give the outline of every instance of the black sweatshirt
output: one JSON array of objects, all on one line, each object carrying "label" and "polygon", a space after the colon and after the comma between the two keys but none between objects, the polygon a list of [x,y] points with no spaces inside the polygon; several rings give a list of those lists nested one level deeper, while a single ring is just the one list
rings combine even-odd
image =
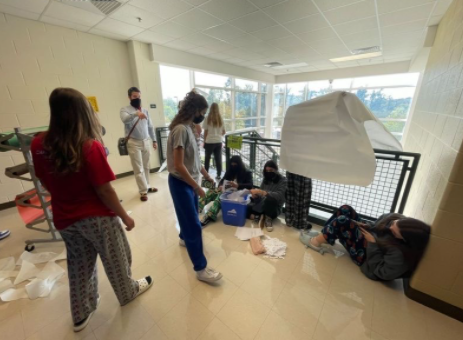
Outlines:
[{"label": "black sweatshirt", "polygon": [[227,171],[222,179],[219,183],[219,187],[223,185],[224,180],[232,181],[236,181],[238,185],[238,190],[248,189],[249,190],[253,188],[253,176],[251,171],[246,171],[243,173],[239,173],[238,176],[233,175],[229,172]]}]

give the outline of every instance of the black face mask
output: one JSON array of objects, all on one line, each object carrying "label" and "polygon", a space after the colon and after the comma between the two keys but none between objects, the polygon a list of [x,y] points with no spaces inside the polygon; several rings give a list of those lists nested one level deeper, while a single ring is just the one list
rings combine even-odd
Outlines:
[{"label": "black face mask", "polygon": [[136,99],[131,99],[130,103],[132,107],[137,108],[135,109],[139,109],[141,106],[141,99],[139,98],[134,98]]},{"label": "black face mask", "polygon": [[277,174],[274,172],[265,172],[264,175],[265,179],[268,180],[273,180],[275,179]]},{"label": "black face mask", "polygon": [[199,124],[202,123],[205,118],[204,116],[200,114],[199,116],[195,116],[193,119],[193,123],[195,124]]}]

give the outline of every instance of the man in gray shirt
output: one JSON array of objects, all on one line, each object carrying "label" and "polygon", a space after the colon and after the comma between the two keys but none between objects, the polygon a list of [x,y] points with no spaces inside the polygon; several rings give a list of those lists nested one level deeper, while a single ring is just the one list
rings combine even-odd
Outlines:
[{"label": "man in gray shirt", "polygon": [[132,128],[136,124],[127,143],[128,152],[130,157],[135,177],[139,190],[141,201],[148,201],[147,193],[158,192],[156,188],[150,186],[149,173],[150,175],[150,151],[151,145],[156,151],[157,147],[157,143],[153,125],[147,110],[141,107],[141,93],[139,89],[135,87],[131,87],[128,91],[128,95],[131,105],[121,108],[120,112],[120,116],[125,128],[125,135],[127,136]]}]

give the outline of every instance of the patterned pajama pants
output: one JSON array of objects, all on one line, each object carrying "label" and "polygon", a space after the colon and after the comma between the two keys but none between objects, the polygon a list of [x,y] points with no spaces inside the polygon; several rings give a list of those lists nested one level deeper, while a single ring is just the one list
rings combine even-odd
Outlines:
[{"label": "patterned pajama pants", "polygon": [[217,221],[217,216],[221,209],[221,207],[220,196],[221,192],[216,190],[217,189],[209,189],[204,198],[200,198],[199,203],[199,208],[200,212],[202,212],[205,206],[211,202],[214,202],[207,212],[207,216],[211,218],[213,221]]},{"label": "patterned pajama pants", "polygon": [[287,225],[300,229],[306,229],[309,225],[308,218],[312,192],[312,182],[311,178],[308,178],[288,172],[286,173],[287,179],[287,185],[285,209],[285,220]]},{"label": "patterned pajama pants", "polygon": [[358,226],[355,222],[362,222],[356,211],[351,207],[347,205],[343,205],[334,213],[326,223],[322,230],[325,240],[332,246],[338,238],[339,241],[349,253],[349,255],[354,263],[360,266],[364,263],[367,257],[366,247],[367,249],[367,242]]},{"label": "patterned pajama pants", "polygon": [[105,271],[120,304],[125,305],[133,299],[138,291],[138,282],[131,277],[131,264],[132,260],[130,248],[119,218],[115,217],[93,217],[76,222],[60,232],[66,246],[67,254],[68,275],[70,288],[70,303],[72,316],[74,323],[80,322],[96,309],[98,296],[97,255],[100,255]]}]

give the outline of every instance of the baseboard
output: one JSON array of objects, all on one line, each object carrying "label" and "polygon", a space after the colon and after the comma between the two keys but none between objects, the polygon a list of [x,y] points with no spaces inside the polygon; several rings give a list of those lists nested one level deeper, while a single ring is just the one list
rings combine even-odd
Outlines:
[{"label": "baseboard", "polygon": [[[15,202],[13,201],[9,202],[8,202],[0,204],[0,211],[8,209],[16,206]],[[132,171],[128,172],[119,174],[116,175],[116,178],[119,179],[133,175],[135,173]],[[150,173],[155,173],[159,171],[160,167],[157,167],[150,170]]]},{"label": "baseboard", "polygon": [[405,295],[409,298],[419,303],[437,311],[461,322],[463,322],[463,309],[459,308],[455,306],[424,293],[417,290],[410,286],[409,279],[403,279],[403,283]]}]

